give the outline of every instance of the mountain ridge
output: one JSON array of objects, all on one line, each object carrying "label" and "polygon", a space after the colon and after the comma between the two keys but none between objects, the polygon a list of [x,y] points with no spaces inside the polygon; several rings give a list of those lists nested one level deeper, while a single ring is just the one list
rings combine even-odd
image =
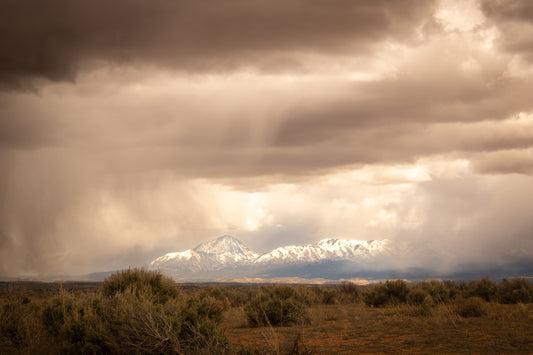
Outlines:
[{"label": "mountain ridge", "polygon": [[328,261],[350,260],[360,263],[379,255],[385,255],[390,243],[387,239],[382,241],[372,240],[368,241],[331,238],[324,239],[315,244],[283,246],[261,254],[254,252],[235,237],[228,235],[224,235],[215,239],[204,242],[191,249],[179,252],[168,253],[155,259],[149,264],[149,268],[175,273],[196,274],[223,270],[248,269],[265,269],[282,265],[300,265]]}]

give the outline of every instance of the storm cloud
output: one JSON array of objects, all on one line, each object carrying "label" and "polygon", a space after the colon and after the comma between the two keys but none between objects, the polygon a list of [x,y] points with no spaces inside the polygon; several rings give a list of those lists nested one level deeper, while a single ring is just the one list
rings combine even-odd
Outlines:
[{"label": "storm cloud", "polygon": [[370,50],[376,42],[388,40],[409,40],[430,15],[433,3],[429,1],[375,1],[357,2],[338,0],[333,2],[292,0],[288,1],[254,1],[234,0],[221,3],[206,3],[195,1],[135,0],[93,1],[85,3],[76,3],[66,0],[37,1],[37,0],[4,3],[0,20],[0,45],[2,52],[0,63],[0,79],[4,84],[21,88],[27,87],[25,80],[35,77],[57,80],[74,80],[82,66],[101,61],[119,64],[145,64],[168,67],[188,71],[225,71],[247,66],[268,70],[288,70],[304,65],[301,57],[307,54],[324,55],[350,55]]},{"label": "storm cloud", "polygon": [[490,0],[483,0],[480,7],[490,20],[494,22],[496,26],[500,29],[502,37],[498,44],[505,50],[521,54],[529,61],[533,61],[533,4],[526,0],[514,0],[510,1]]},{"label": "storm cloud", "polygon": [[527,1],[237,1],[204,3],[196,1],[29,1],[3,2],[0,6],[0,276],[58,273],[80,273],[140,265],[165,252],[189,248],[203,240],[232,233],[260,252],[286,244],[306,244],[331,236],[358,239],[389,239],[398,244],[408,243],[413,251],[398,264],[454,270],[461,265],[498,260],[501,264],[533,256],[530,200],[533,181],[533,47],[526,34],[531,28],[531,7]]}]

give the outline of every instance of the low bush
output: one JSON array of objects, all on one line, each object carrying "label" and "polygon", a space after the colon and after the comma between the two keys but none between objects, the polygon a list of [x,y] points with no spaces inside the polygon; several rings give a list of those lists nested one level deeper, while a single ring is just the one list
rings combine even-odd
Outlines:
[{"label": "low bush", "polygon": [[384,284],[379,284],[367,289],[365,293],[363,293],[363,300],[366,305],[372,307],[383,307],[390,301],[387,288]]},{"label": "low bush", "polygon": [[468,284],[468,288],[467,297],[478,297],[488,302],[489,301],[495,300],[496,292],[496,284],[491,280],[485,277],[480,280],[472,281]]},{"label": "low bush", "polygon": [[[193,285],[177,287],[173,281],[156,272],[133,268],[110,276],[102,285],[78,286],[69,291],[56,284],[43,283],[30,290],[16,284],[0,290],[0,353],[62,353],[67,354],[134,353],[227,353],[233,351],[226,337],[217,330],[229,306],[243,307],[250,326],[289,326],[308,322],[308,307],[312,304],[365,302],[368,306],[379,307],[404,303],[409,304],[395,308],[395,315],[399,310],[409,316],[438,316],[442,314],[465,317],[480,317],[494,312],[487,301],[505,303],[533,303],[533,284],[526,279],[503,280],[499,285],[488,279],[471,282],[432,281],[409,284],[401,280],[360,287],[354,284],[299,286],[213,286]],[[529,305],[519,305],[520,316],[527,320]],[[330,319],[338,319],[335,313]]]},{"label": "low bush", "polygon": [[169,298],[177,296],[178,292],[175,282],[170,278],[163,276],[160,272],[142,269],[128,269],[113,274],[103,282],[101,290],[104,295],[108,297],[112,297],[118,293],[123,293],[127,291],[133,292],[138,296],[141,294],[148,295],[155,303],[164,304]]},{"label": "low bush", "polygon": [[325,289],[322,293],[322,303],[325,304],[333,304],[337,303],[337,294],[334,289]]},{"label": "low bush", "polygon": [[415,316],[418,317],[422,316],[425,317],[432,316],[434,312],[434,302],[431,296],[430,295],[426,295],[424,299],[419,303],[415,304],[413,304],[407,308],[407,314],[411,316]]},{"label": "low bush", "polygon": [[24,347],[30,349],[38,346],[42,333],[42,326],[40,320],[40,304],[33,302],[26,302],[18,298],[9,298],[0,303],[0,353],[6,353],[9,351],[2,351],[3,346],[8,349],[13,348],[17,349]]},{"label": "low bush", "polygon": [[461,299],[456,302],[455,309],[456,313],[462,317],[479,317],[483,316],[487,314],[487,309],[486,302],[480,297],[476,296],[464,299]]},{"label": "low bush", "polygon": [[408,287],[406,282],[402,280],[396,280],[394,281],[386,281],[386,284],[381,283],[367,290],[367,291],[363,296],[363,300],[368,306],[377,307],[381,307],[391,303],[395,304],[400,303],[405,303],[407,300],[407,295],[409,291]]},{"label": "low bush", "polygon": [[426,298],[427,297],[431,297],[428,292],[423,289],[419,288],[411,289],[407,296],[407,301],[409,304],[416,305],[422,305],[422,304]]},{"label": "low bush", "polygon": [[339,297],[342,302],[358,302],[360,299],[360,294],[361,294],[359,286],[351,282],[342,282],[337,288],[340,297]]},{"label": "low bush", "polygon": [[174,284],[158,273],[141,270],[128,270],[113,275],[105,281],[100,291],[81,293],[68,292],[62,289],[57,293],[38,301],[13,298],[0,299],[0,353],[38,353],[93,354],[110,353],[139,354],[224,353],[230,351],[229,340],[218,331],[218,326],[228,306],[227,302],[220,301],[208,295],[187,297],[178,293]]},{"label": "low bush", "polygon": [[434,302],[432,297],[430,296],[432,295],[427,295],[422,302],[419,307],[421,308],[421,314],[425,316],[429,316],[433,314],[433,310]]},{"label": "low bush", "polygon": [[61,289],[58,295],[51,298],[42,304],[41,318],[42,328],[44,332],[44,342],[50,346],[50,352],[57,352],[71,354],[111,353],[118,348],[118,344],[114,343],[110,336],[111,324],[109,323],[111,310],[104,310],[101,306],[100,296],[96,294],[81,294],[76,296],[71,293]]},{"label": "low bush", "polygon": [[498,285],[497,294],[497,298],[499,302],[506,304],[524,303],[533,302],[533,284],[524,278],[517,278],[509,282],[509,279],[505,279]]},{"label": "low bush", "polygon": [[427,282],[422,282],[415,285],[416,288],[420,288],[427,292],[432,298],[434,302],[439,303],[445,303],[455,296],[456,292],[454,289],[455,284],[452,282],[441,282],[433,280]]},{"label": "low bush", "polygon": [[288,286],[275,286],[277,287],[262,288],[258,293],[245,307],[245,312],[250,326],[286,326],[308,322],[307,309],[309,304],[299,294],[294,287]]},{"label": "low bush", "polygon": [[[116,331],[116,342],[122,344],[121,348],[134,353],[192,353],[196,352],[215,353],[226,351],[229,347],[228,339],[218,332],[218,326],[224,313],[229,306],[228,302],[218,300],[206,293],[200,294],[196,297],[179,296],[175,283],[170,279],[163,276],[158,272],[134,269],[121,272],[110,277],[102,286],[102,293],[106,296],[111,307],[113,327]],[[219,291],[213,292],[220,297]]]},{"label": "low bush", "polygon": [[387,281],[386,286],[390,300],[391,302],[398,303],[405,303],[409,290],[406,282],[402,280],[397,280],[393,281]]},{"label": "low bush", "polygon": [[136,296],[127,294],[116,297],[113,301],[116,312],[113,318],[113,329],[115,333],[115,341],[120,344],[121,350],[127,353],[165,353],[169,354],[202,352],[207,353],[217,353],[227,351],[229,344],[227,338],[219,333],[218,326],[226,307],[221,302],[209,297],[201,298],[171,299],[163,305],[153,304],[149,299],[136,299]]}]

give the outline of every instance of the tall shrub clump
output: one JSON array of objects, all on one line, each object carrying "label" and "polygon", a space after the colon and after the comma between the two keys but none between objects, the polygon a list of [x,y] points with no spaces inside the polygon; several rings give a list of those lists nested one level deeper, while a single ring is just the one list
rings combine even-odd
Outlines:
[{"label": "tall shrub clump", "polygon": [[162,275],[161,272],[135,268],[121,271],[113,274],[103,282],[102,288],[102,292],[106,297],[111,297],[119,293],[123,293],[127,292],[134,293],[139,297],[141,295],[149,297],[156,303],[163,304],[171,298],[177,296],[178,292],[175,282],[171,279]]},{"label": "tall shrub clump", "polygon": [[252,326],[286,326],[308,322],[307,308],[309,305],[308,300],[293,287],[289,286],[277,286],[275,287],[262,288],[246,306],[245,310],[249,324]]},{"label": "tall shrub clump", "polygon": [[172,280],[163,276],[158,272],[136,269],[119,272],[110,276],[97,291],[83,293],[74,293],[62,289],[57,293],[42,299],[16,297],[0,298],[0,353],[95,354],[166,354],[227,353],[231,350],[228,339],[218,331],[218,327],[229,304],[208,295],[187,295],[181,294]]},{"label": "tall shrub clump", "polygon": [[517,278],[510,281],[505,279],[498,285],[497,294],[497,299],[502,303],[508,304],[533,302],[533,284],[525,278]]},{"label": "tall shrub clump", "polygon": [[225,303],[206,295],[199,297],[181,297],[173,280],[162,275],[158,272],[139,269],[130,269],[112,275],[102,284],[102,293],[108,300],[112,314],[112,330],[120,347],[130,353],[217,353],[226,351],[229,347],[229,340],[218,332],[218,326],[227,307]]},{"label": "tall shrub clump", "polygon": [[455,310],[457,314],[463,317],[479,317],[483,316],[487,314],[487,306],[485,300],[478,296],[474,296],[466,299],[461,299],[456,302]]},{"label": "tall shrub clump", "polygon": [[366,292],[363,297],[363,301],[369,306],[376,307],[381,307],[386,305],[390,303],[404,303],[407,301],[407,297],[409,290],[406,282],[402,280],[396,280],[394,281],[386,281],[386,284],[381,283],[375,286]]}]

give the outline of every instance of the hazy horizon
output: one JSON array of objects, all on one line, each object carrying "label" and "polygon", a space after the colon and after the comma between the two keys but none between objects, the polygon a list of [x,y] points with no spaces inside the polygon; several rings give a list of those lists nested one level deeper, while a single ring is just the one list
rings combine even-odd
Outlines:
[{"label": "hazy horizon", "polygon": [[395,265],[455,272],[465,265],[504,265],[533,260],[533,3],[527,0],[433,1],[230,0],[225,2],[116,0],[110,1],[31,0],[0,3],[0,277],[42,274],[78,274],[140,266],[165,253],[191,248],[202,242],[229,233],[259,253],[290,244],[310,244],[329,237],[363,240],[389,240],[409,250],[394,260]]}]

